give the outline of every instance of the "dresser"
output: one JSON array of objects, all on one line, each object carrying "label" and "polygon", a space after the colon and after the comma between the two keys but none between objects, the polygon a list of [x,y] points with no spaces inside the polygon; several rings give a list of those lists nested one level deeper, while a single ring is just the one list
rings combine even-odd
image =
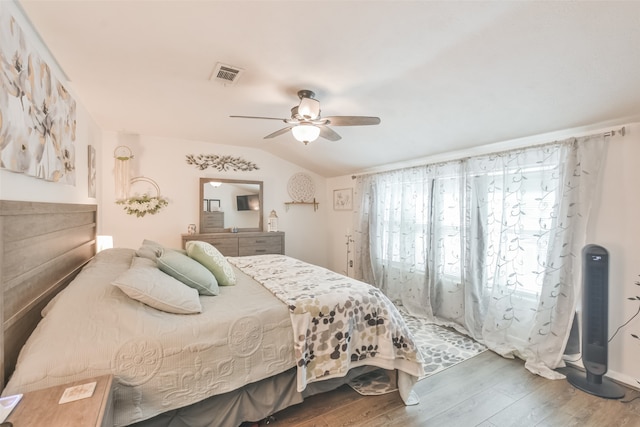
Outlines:
[{"label": "dresser", "polygon": [[195,240],[209,243],[216,247],[224,256],[244,256],[266,254],[284,254],[285,247],[284,232],[243,232],[233,233],[228,232],[224,233],[182,234],[182,247],[185,248],[187,242]]}]

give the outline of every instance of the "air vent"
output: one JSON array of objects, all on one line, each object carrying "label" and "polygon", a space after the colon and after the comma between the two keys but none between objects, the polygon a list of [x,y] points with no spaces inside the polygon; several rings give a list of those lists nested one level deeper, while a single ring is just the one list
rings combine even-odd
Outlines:
[{"label": "air vent", "polygon": [[218,82],[227,85],[231,85],[236,83],[244,70],[227,64],[217,63],[211,75],[210,80]]}]

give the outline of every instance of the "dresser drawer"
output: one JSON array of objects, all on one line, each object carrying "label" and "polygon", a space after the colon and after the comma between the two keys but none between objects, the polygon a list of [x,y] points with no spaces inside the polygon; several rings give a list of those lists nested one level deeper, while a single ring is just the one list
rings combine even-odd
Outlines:
[{"label": "dresser drawer", "polygon": [[218,238],[214,239],[210,239],[206,241],[211,244],[219,250],[223,256],[238,256],[238,239],[234,238]]},{"label": "dresser drawer", "polygon": [[224,227],[224,212],[203,212],[201,215],[201,228],[200,233],[206,233],[213,232],[217,230],[222,230]]},{"label": "dresser drawer", "polygon": [[225,256],[244,256],[264,254],[284,254],[285,248],[284,232],[247,232],[231,233],[227,232],[224,233],[182,234],[182,240],[183,248],[186,248],[187,242],[195,240],[207,242],[215,247]]},{"label": "dresser drawer", "polygon": [[283,252],[282,236],[257,236],[255,237],[239,237],[238,255],[241,256],[257,255],[262,254],[282,254]]},{"label": "dresser drawer", "polygon": [[184,244],[186,248],[186,243],[190,240],[196,240],[203,241],[209,243],[215,247],[222,255],[227,256],[238,256],[238,238],[234,236],[224,237],[215,236],[215,237],[193,235],[197,237],[194,238],[189,238],[185,239]]}]

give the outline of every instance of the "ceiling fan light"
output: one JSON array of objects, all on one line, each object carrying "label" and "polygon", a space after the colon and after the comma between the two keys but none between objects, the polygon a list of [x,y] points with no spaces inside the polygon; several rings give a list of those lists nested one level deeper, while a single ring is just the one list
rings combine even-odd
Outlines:
[{"label": "ceiling fan light", "polygon": [[319,137],[320,132],[320,128],[316,126],[309,124],[303,124],[305,123],[295,126],[291,129],[293,135],[295,139],[306,144],[314,141]]},{"label": "ceiling fan light", "polygon": [[302,98],[297,110],[297,114],[301,116],[301,117],[305,119],[310,120],[318,118],[320,114],[320,110],[319,101],[309,98]]}]

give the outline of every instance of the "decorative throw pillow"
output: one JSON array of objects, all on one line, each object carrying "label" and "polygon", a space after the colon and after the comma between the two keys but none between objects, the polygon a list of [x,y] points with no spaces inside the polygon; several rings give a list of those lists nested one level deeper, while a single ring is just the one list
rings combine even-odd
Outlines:
[{"label": "decorative throw pillow", "polygon": [[120,289],[131,298],[161,311],[178,314],[193,314],[203,312],[197,290],[187,286],[174,278],[160,271],[154,262],[145,258],[134,258],[131,268],[117,277],[112,284]]},{"label": "decorative throw pillow", "polygon": [[163,245],[157,242],[147,239],[143,239],[142,245],[145,246],[152,246],[162,250],[163,246]]},{"label": "decorative throw pillow", "polygon": [[156,248],[152,246],[144,245],[143,244],[136,252],[136,256],[139,257],[145,258],[150,260],[155,261],[158,256],[162,254],[162,249]]},{"label": "decorative throw pillow", "polygon": [[236,285],[236,278],[233,269],[225,257],[212,245],[206,242],[200,241],[188,241],[186,244],[186,250],[188,256],[204,266],[215,275],[219,285],[224,286]]},{"label": "decorative throw pillow", "polygon": [[186,251],[182,249],[171,249],[165,248],[159,243],[144,238],[142,245],[136,252],[136,256],[140,257],[147,258],[155,262],[157,258],[161,255],[163,250],[172,250],[186,255]]},{"label": "decorative throw pillow", "polygon": [[157,264],[158,268],[169,275],[191,287],[197,290],[199,294],[206,295],[219,295],[219,289],[215,275],[202,265],[188,256],[176,251],[163,249],[161,254],[157,259]]}]

